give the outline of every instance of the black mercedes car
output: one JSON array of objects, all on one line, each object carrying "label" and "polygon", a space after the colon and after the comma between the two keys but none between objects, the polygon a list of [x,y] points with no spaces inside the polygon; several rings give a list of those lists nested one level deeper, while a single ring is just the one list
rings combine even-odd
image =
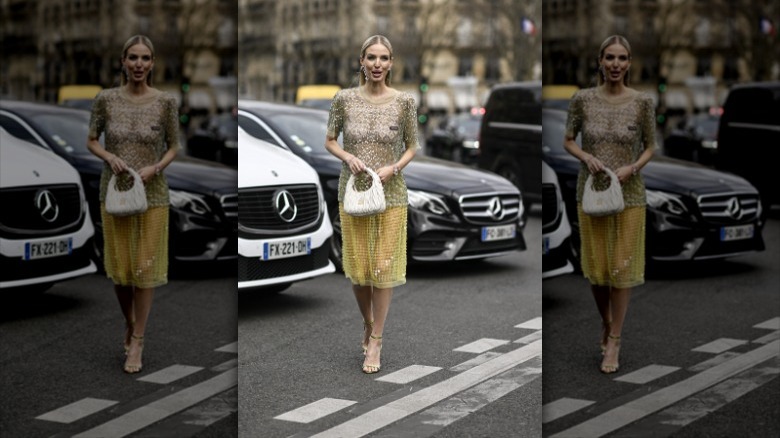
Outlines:
[{"label": "black mercedes car", "polygon": [[[762,203],[758,192],[755,187],[742,177],[712,169],[697,163],[656,155],[641,171],[647,190],[646,254],[648,262],[679,261],[718,259],[764,250]],[[576,204],[576,188],[580,162],[566,151],[563,146],[567,112],[546,107],[543,111],[543,160],[554,169],[558,177],[569,217],[572,223],[575,250],[579,250],[579,233]]]},{"label": "black mercedes car", "polygon": [[[237,170],[222,164],[179,155],[166,169],[165,174],[169,184],[171,205],[170,214],[169,254],[173,262],[237,259],[237,217],[238,213]],[[79,172],[88,202],[91,216],[95,226],[96,256],[99,260],[102,250],[102,226],[99,201],[100,176],[104,162],[88,151],[86,144],[90,115],[89,111],[50,104],[7,100],[3,99],[0,103],[0,125],[13,135],[34,144],[53,151],[71,164]]]},{"label": "black mercedes car", "polygon": [[[408,259],[410,263],[489,258],[527,249],[523,233],[526,217],[520,190],[506,179],[488,171],[473,169],[464,165],[419,154],[403,171],[409,192],[408,229]],[[328,111],[291,105],[247,100],[239,100],[239,124],[248,134],[289,150],[301,157],[315,169],[320,177],[328,210],[334,229],[330,258],[341,268],[341,236],[337,200],[338,179],[343,164],[324,148]]]}]

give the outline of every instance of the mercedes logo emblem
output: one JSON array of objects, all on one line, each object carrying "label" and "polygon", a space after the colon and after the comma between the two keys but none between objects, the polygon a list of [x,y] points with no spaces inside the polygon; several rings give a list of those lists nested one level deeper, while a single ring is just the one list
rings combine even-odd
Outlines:
[{"label": "mercedes logo emblem", "polygon": [[726,208],[726,212],[733,218],[737,220],[741,219],[743,212],[740,205],[738,198],[734,197],[729,200]]},{"label": "mercedes logo emblem", "polygon": [[59,212],[59,207],[52,192],[44,189],[38,191],[35,197],[35,204],[42,218],[47,222],[53,222],[58,218]]},{"label": "mercedes logo emblem", "polygon": [[499,197],[493,197],[488,203],[488,207],[487,211],[491,218],[497,221],[503,219],[505,212],[503,208]]},{"label": "mercedes logo emblem", "polygon": [[288,223],[293,221],[297,215],[297,206],[291,193],[286,190],[278,190],[274,196],[274,205],[277,213],[282,220]]}]

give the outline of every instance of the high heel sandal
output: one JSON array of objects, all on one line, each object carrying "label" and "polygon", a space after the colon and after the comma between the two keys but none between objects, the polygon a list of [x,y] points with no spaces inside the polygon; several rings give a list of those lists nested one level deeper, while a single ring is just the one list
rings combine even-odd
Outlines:
[{"label": "high heel sandal", "polygon": [[369,337],[370,337],[374,322],[373,320],[371,321],[364,321],[363,324],[364,331],[363,338],[364,342],[362,343],[362,347],[363,355],[365,355],[366,354],[368,345],[368,341],[365,334],[367,327],[369,330]]},{"label": "high heel sandal", "polygon": [[607,339],[611,330],[611,325],[612,321],[602,321],[602,329],[600,345],[601,353],[603,355],[605,354],[606,348]]},{"label": "high heel sandal", "polygon": [[[380,363],[372,364],[366,363],[365,360],[362,366],[362,371],[367,374],[371,374],[379,372],[381,368]],[[379,347],[378,345],[379,352],[381,352],[382,344],[381,345],[382,336],[375,336],[370,334],[370,339],[379,340]]]},{"label": "high heel sandal", "polygon": [[619,363],[618,359],[620,347],[620,336],[614,336],[610,334],[607,338],[615,341],[615,357],[614,362],[606,363],[607,359],[606,350],[605,351],[605,356],[600,367],[601,372],[607,374],[616,373],[619,369]]},{"label": "high heel sandal", "polygon": [[139,360],[137,364],[133,363],[129,363],[130,359],[130,353],[128,349],[128,357],[126,360],[123,368],[125,372],[131,374],[140,372],[142,369],[142,362],[140,358],[142,355],[144,343],[144,336],[137,336],[133,334],[131,337],[131,344],[130,349],[132,349],[132,341],[135,340],[137,341],[139,351]]},{"label": "high heel sandal", "polygon": [[135,321],[128,322],[126,322],[126,328],[124,340],[123,344],[124,350],[124,354],[127,355],[130,347],[130,343],[134,328]]}]

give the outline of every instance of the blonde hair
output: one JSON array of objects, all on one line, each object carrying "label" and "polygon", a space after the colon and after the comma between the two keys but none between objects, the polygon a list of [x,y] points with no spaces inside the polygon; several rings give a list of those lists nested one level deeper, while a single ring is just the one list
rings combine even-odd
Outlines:
[{"label": "blonde hair", "polygon": [[[360,57],[361,61],[365,57],[365,53],[368,47],[376,44],[380,44],[386,47],[390,53],[390,59],[393,60],[393,52],[392,45],[386,37],[382,35],[374,35],[366,39],[361,48]],[[360,86],[366,84],[366,78],[363,72],[364,67],[362,65],[358,73]],[[391,71],[388,72],[385,78],[385,84],[389,86],[391,82]]]},{"label": "blonde hair", "polygon": [[[155,57],[155,52],[154,47],[150,39],[143,35],[134,35],[127,40],[123,47],[121,60],[124,62],[129,48],[137,44],[142,44],[150,49],[153,61]],[[127,81],[127,73],[123,64],[120,76],[120,81],[121,85],[126,85]],[[146,79],[147,85],[152,86],[152,72],[150,71]]]},{"label": "blonde hair", "polygon": [[[603,73],[603,68],[600,62],[603,58],[605,49],[614,44],[618,44],[627,49],[630,61],[632,56],[632,51],[629,43],[626,38],[620,35],[613,35],[606,38],[600,47],[598,61],[599,61],[598,74],[598,85],[603,85],[605,81]],[[627,71],[623,78],[624,85],[629,86],[629,71]]]}]

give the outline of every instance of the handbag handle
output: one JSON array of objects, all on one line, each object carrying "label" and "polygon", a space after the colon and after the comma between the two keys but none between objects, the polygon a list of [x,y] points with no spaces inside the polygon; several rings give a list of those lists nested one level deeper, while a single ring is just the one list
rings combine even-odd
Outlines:
[{"label": "handbag handle", "polygon": [[[372,178],[372,187],[374,187],[374,184],[378,184],[381,186],[382,183],[380,178],[376,172],[372,169],[367,167],[363,170]],[[354,184],[355,184],[357,175],[352,173],[348,182],[352,189],[355,189]]]}]

